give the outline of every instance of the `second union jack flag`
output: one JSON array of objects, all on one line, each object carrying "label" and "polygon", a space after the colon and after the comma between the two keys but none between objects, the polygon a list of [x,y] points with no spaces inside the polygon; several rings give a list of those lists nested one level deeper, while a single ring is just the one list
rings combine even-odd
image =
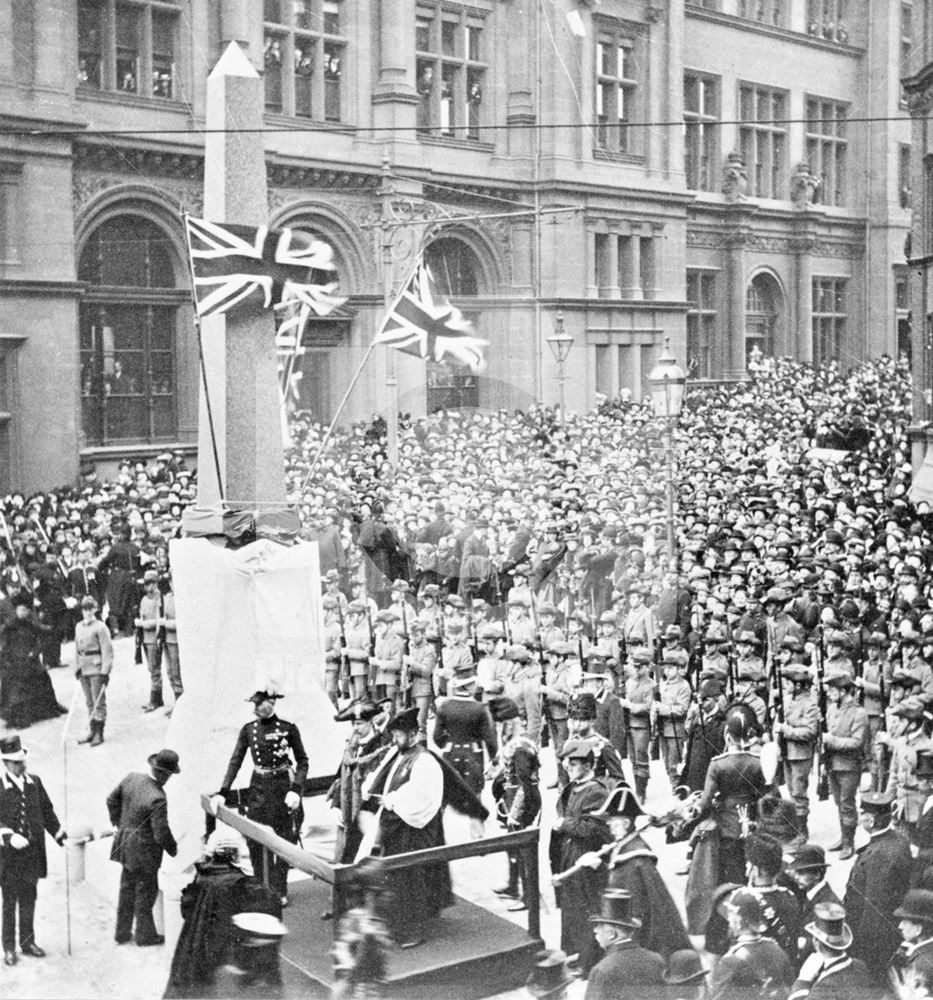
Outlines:
[{"label": "second union jack flag", "polygon": [[429,267],[419,258],[408,279],[386,315],[374,341],[419,357],[439,361],[446,357],[452,357],[476,371],[482,366],[488,341],[476,336],[472,323],[438,291]]},{"label": "second union jack flag", "polygon": [[219,224],[185,215],[186,232],[191,262],[197,315],[202,317],[223,313],[244,305],[285,311],[277,329],[280,334],[289,326],[298,336],[310,314],[327,315],[345,300],[336,296],[337,282],[336,270],[330,245],[304,232],[289,228],[279,230]]}]

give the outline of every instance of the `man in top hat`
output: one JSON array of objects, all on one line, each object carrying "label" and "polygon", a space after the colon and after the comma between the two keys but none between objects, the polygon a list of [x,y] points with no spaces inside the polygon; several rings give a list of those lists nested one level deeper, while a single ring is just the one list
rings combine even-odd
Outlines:
[{"label": "man in top hat", "polygon": [[859,823],[870,836],[869,844],[859,850],[849,876],[843,901],[854,937],[851,954],[863,960],[870,971],[881,982],[890,959],[901,940],[893,914],[909,887],[912,865],[912,860],[907,837],[891,828],[893,798],[890,793],[870,792],[861,794]]},{"label": "man in top hat", "polygon": [[933,749],[919,749],[917,753],[915,776],[919,787],[924,797],[919,817],[913,835],[913,842],[916,848],[916,854],[911,882],[911,886],[919,886],[924,879],[924,874],[933,861]]},{"label": "man in top hat", "polygon": [[[418,740],[418,709],[412,708],[398,713],[387,724],[395,751],[388,753],[363,784],[362,798],[374,798],[379,804],[376,844],[384,856],[441,846],[444,842],[442,818],[443,808],[448,803],[474,817],[485,819],[486,811],[457,776]],[[436,863],[390,872],[392,903],[389,926],[401,948],[411,948],[423,943],[426,923],[452,902],[448,864]]]},{"label": "man in top hat", "polygon": [[441,749],[446,760],[478,797],[482,794],[485,770],[483,752],[484,746],[490,762],[494,761],[499,750],[495,729],[488,707],[475,699],[475,676],[468,675],[453,678],[448,685],[450,696],[439,704],[436,710],[433,741]]},{"label": "man in top hat", "polygon": [[2,899],[2,942],[5,966],[16,965],[17,915],[19,922],[19,946],[24,955],[41,958],[46,954],[34,941],[34,919],[38,880],[47,876],[47,863],[44,835],[47,831],[61,846],[66,835],[59,822],[50,799],[40,779],[35,775],[27,773],[26,760],[27,752],[17,734],[0,739],[0,759],[3,765],[0,775],[0,895]]},{"label": "man in top hat", "polygon": [[334,716],[336,721],[352,723],[352,731],[345,746],[336,778],[326,796],[332,807],[340,812],[335,849],[335,863],[353,864],[363,837],[359,824],[359,819],[362,802],[362,784],[388,751],[390,742],[384,732],[375,728],[372,721],[380,714],[379,706],[366,700],[353,702]]},{"label": "man in top hat", "polygon": [[159,586],[160,578],[157,570],[147,570],[143,576],[144,593],[140,601],[138,614],[134,621],[138,639],[142,646],[150,676],[150,696],[147,705],[142,708],[146,712],[151,712],[163,706],[162,683],[162,647],[164,615],[163,597]]},{"label": "man in top hat", "polygon": [[894,913],[899,922],[898,927],[903,939],[891,962],[891,977],[895,985],[911,983],[924,985],[929,989],[933,984],[933,891],[922,889],[910,889]]},{"label": "man in top hat", "polygon": [[537,952],[534,967],[525,984],[525,988],[531,996],[539,1000],[567,1000],[567,987],[576,980],[569,968],[567,955],[561,950],[548,951]]},{"label": "man in top hat", "polygon": [[[257,690],[246,701],[253,703],[254,720],[241,728],[219,791],[210,799],[215,813],[218,805],[225,803],[247,753],[251,755],[253,770],[247,795],[246,813],[251,820],[271,827],[275,833],[292,843],[297,843],[301,822],[301,795],[307,775],[309,763],[298,728],[295,724],[281,719],[276,715],[276,702],[283,696],[268,685],[265,690]],[[285,903],[287,899],[287,882],[288,864],[276,856],[271,865],[270,886]],[[257,875],[262,872],[263,846],[250,839],[249,848],[254,871]]]},{"label": "man in top hat", "polygon": [[604,957],[594,966],[589,975],[585,1000],[641,1000],[645,997],[655,995],[654,988],[662,986],[665,963],[662,956],[639,945],[634,936],[641,926],[640,920],[632,914],[632,896],[624,890],[608,889],[602,895],[600,912],[589,917],[596,940],[605,953]]},{"label": "man in top hat", "polygon": [[[820,903],[828,903],[841,904],[841,900],[826,880],[827,864],[825,853],[821,846],[808,843],[798,848],[786,865],[786,871],[796,890],[797,900],[800,906],[799,922],[802,927],[814,919],[814,907]],[[812,952],[812,942],[807,934],[803,933],[798,937],[797,946],[798,959],[803,960]]]},{"label": "man in top hat", "polygon": [[801,967],[787,1000],[836,1000],[840,998],[867,998],[877,995],[864,962],[847,954],[853,939],[851,930],[846,921],[846,911],[839,903],[823,902],[815,905],[812,922],[808,923],[805,929],[811,940],[813,950]]},{"label": "man in top hat", "polygon": [[780,671],[781,680],[791,684],[791,697],[785,700],[783,721],[776,720],[773,729],[775,740],[783,739],[783,762],[784,780],[795,806],[798,827],[795,847],[806,843],[808,837],[809,797],[808,791],[820,722],[819,704],[812,696],[812,676],[807,668],[799,664],[790,664]]},{"label": "man in top hat", "polygon": [[110,858],[122,865],[115,934],[117,944],[127,943],[133,936],[135,925],[135,941],[138,946],[161,945],[165,939],[157,933],[152,912],[158,893],[158,873],[164,852],[174,857],[178,848],[168,824],[165,785],[172,775],[180,773],[178,754],[166,748],[148,757],[149,774],[131,772],[113,789],[106,801],[110,822],[116,829]]},{"label": "man in top hat", "polygon": [[825,682],[830,703],[827,713],[827,730],[823,737],[825,764],[829,776],[830,788],[837,807],[841,832],[839,841],[828,849],[840,851],[840,860],[846,860],[854,854],[854,836],[858,818],[855,801],[862,769],[862,754],[867,732],[867,715],[857,703],[854,675],[844,670],[828,673]]},{"label": "man in top hat", "polygon": [[[611,835],[602,817],[594,815],[602,806],[609,791],[608,784],[595,776],[595,758],[590,744],[570,739],[564,747],[564,762],[571,781],[560,791],[557,803],[557,819],[553,822],[549,853],[552,874],[557,875],[575,867],[583,855],[598,850],[611,841]],[[602,886],[603,875],[585,867],[563,882],[556,891],[557,904],[561,910],[561,947],[570,954],[578,953],[581,970],[587,975],[599,956],[588,922]]]},{"label": "man in top hat", "polygon": [[578,863],[606,874],[608,888],[625,890],[632,895],[632,912],[640,921],[640,928],[634,936],[643,947],[667,957],[679,950],[690,948],[690,943],[680,915],[668,889],[657,870],[658,859],[635,825],[636,820],[645,815],[631,790],[625,787],[617,787],[610,792],[600,809],[593,814],[603,817],[615,844],[607,855],[602,852],[590,852],[579,858]]},{"label": "man in top hat", "polygon": [[751,889],[740,888],[733,891],[724,906],[728,923],[731,946],[717,961],[712,974],[708,994],[710,1000],[725,1000],[734,997],[784,995],[782,991],[793,981],[794,973],[789,959],[773,939],[764,935],[765,926],[761,900]]}]

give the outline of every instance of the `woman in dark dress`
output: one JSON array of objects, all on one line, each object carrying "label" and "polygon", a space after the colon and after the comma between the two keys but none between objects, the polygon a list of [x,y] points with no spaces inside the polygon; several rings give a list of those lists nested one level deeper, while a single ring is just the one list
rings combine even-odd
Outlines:
[{"label": "woman in dark dress", "polygon": [[55,717],[68,711],[57,700],[49,675],[41,660],[42,647],[50,630],[32,619],[34,597],[29,591],[22,591],[11,598],[16,617],[6,625],[0,633],[0,716],[11,727],[17,729],[25,728],[35,722]]}]

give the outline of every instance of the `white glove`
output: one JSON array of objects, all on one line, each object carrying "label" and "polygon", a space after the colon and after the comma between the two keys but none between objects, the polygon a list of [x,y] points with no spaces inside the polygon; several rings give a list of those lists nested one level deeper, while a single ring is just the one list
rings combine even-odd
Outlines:
[{"label": "white glove", "polygon": [[285,805],[289,810],[293,810],[297,809],[301,801],[298,793],[292,790],[291,790],[285,794]]},{"label": "white glove", "polygon": [[13,849],[20,850],[27,848],[29,845],[29,841],[22,835],[15,832],[11,834],[9,843]]},{"label": "white glove", "polygon": [[210,799],[209,803],[212,815],[216,816],[220,806],[225,805],[225,796],[221,794],[215,794]]}]

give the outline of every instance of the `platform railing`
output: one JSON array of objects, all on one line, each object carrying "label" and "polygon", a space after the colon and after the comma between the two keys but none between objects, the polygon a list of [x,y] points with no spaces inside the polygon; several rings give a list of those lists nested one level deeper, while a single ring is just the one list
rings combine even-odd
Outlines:
[{"label": "platform railing", "polygon": [[[384,871],[394,871],[430,863],[447,862],[505,852],[521,857],[528,916],[528,933],[531,938],[540,939],[540,891],[538,871],[539,828],[535,826],[523,830],[465,842],[381,857]],[[346,909],[344,902],[348,886],[353,879],[357,865],[328,862],[275,834],[270,827],[258,823],[222,804],[215,815],[217,819],[263,847],[263,864],[262,879],[267,886],[270,881],[272,857],[277,856],[294,868],[333,886],[333,911],[336,917]],[[210,795],[202,794],[200,803],[206,814],[211,815]]]}]

